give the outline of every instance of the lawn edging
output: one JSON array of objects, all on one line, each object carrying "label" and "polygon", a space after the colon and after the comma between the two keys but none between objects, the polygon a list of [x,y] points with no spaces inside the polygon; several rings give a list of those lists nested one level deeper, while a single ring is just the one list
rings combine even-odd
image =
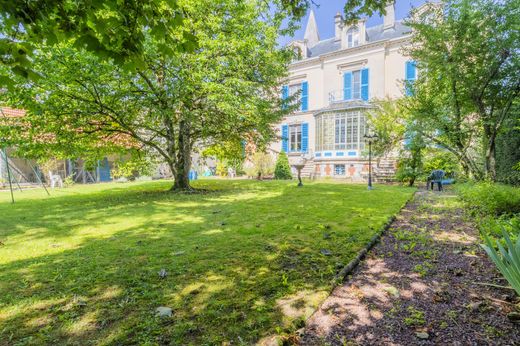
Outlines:
[{"label": "lawn edging", "polygon": [[401,211],[409,202],[413,200],[417,191],[415,191],[408,200],[406,200],[396,213],[388,218],[388,219],[385,223],[380,229],[362,249],[358,253],[356,257],[352,260],[338,272],[334,279],[334,283],[331,289],[331,291],[340,283],[344,282],[347,278],[365,257],[370,250],[377,244],[384,233],[390,228],[391,224],[395,221],[397,216]]}]

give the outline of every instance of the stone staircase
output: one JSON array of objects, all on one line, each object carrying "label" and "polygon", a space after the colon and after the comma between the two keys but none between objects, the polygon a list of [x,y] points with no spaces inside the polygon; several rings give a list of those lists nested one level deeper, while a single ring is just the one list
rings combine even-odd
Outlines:
[{"label": "stone staircase", "polygon": [[395,182],[396,164],[396,160],[388,158],[381,158],[374,169],[374,176],[376,182],[384,183]]},{"label": "stone staircase", "polygon": [[313,159],[307,161],[301,172],[301,177],[304,178],[314,178],[315,176],[315,164]]}]

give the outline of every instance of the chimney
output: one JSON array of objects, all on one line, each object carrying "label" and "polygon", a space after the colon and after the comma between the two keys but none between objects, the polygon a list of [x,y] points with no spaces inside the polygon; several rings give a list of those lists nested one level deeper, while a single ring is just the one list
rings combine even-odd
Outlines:
[{"label": "chimney", "polygon": [[343,25],[343,20],[342,15],[338,12],[337,12],[334,18],[335,28],[335,39],[336,41],[341,40],[341,37]]},{"label": "chimney", "polygon": [[395,24],[395,2],[392,0],[386,5],[385,10],[386,14],[384,15],[383,20],[384,25],[383,30],[393,29]]}]

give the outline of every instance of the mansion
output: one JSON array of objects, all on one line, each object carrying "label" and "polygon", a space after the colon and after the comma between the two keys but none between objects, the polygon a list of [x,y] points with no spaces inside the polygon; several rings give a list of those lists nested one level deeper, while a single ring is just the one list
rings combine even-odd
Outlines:
[{"label": "mansion", "polygon": [[[295,51],[296,58],[289,68],[289,76],[282,88],[282,99],[297,94],[299,109],[283,119],[278,126],[280,140],[270,145],[273,152],[285,151],[288,155],[290,163],[298,162],[304,156],[307,160],[301,175],[308,177],[328,177],[349,178],[353,180],[365,180],[368,173],[368,157],[364,136],[366,129],[366,112],[373,107],[373,99],[394,98],[402,97],[405,93],[405,81],[412,81],[417,77],[415,63],[401,53],[401,48],[408,43],[411,36],[411,29],[395,19],[395,10],[393,2],[387,6],[382,25],[367,27],[363,19],[352,25],[345,25],[342,17],[339,13],[334,17],[335,37],[320,40],[314,13],[310,13],[303,40],[292,41],[288,46]],[[394,170],[393,160],[374,160],[374,170]]]}]

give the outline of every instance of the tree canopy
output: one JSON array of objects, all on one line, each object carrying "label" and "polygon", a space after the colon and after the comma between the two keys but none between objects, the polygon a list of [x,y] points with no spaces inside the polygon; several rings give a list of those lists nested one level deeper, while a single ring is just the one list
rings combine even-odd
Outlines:
[{"label": "tree canopy", "polygon": [[490,0],[455,0],[443,2],[439,5],[432,5],[425,11],[413,14],[409,23],[414,33],[411,44],[404,52],[417,62],[419,77],[412,87],[413,95],[406,98],[406,110],[418,121],[422,122],[421,133],[437,144],[449,150],[458,157],[465,171],[477,178],[487,177],[494,180],[496,176],[495,163],[496,139],[506,120],[513,115],[520,93],[520,58],[518,52],[520,45],[520,1],[497,2]]},{"label": "tree canopy", "polygon": [[170,167],[175,178],[175,189],[189,189],[188,175],[194,146],[209,146],[231,140],[237,141],[245,137],[258,142],[269,141],[274,134],[271,124],[279,120],[287,110],[280,106],[279,81],[285,76],[292,53],[278,47],[277,38],[283,20],[276,16],[269,16],[263,2],[246,2],[235,0],[179,0],[178,4],[185,10],[185,17],[182,31],[187,29],[197,37],[198,49],[191,51],[171,51],[167,53],[157,47],[163,43],[147,35],[144,42],[143,59],[144,65],[134,70],[124,69],[112,60],[101,59],[96,55],[69,44],[49,47],[42,46],[34,57],[34,69],[43,77],[29,83],[22,77],[16,78],[15,88],[2,96],[9,104],[29,110],[27,119],[35,133],[52,133],[56,143],[68,143],[64,150],[80,144],[82,148],[112,145],[114,136],[126,139],[138,147],[162,158]]},{"label": "tree canopy", "polygon": [[[33,55],[42,43],[47,46],[66,43],[78,48],[83,48],[101,58],[109,58],[117,64],[130,69],[143,66],[146,42],[149,36],[156,42],[156,49],[167,56],[179,51],[188,51],[197,49],[198,41],[186,19],[190,14],[189,6],[179,0],[151,0],[147,1],[131,0],[37,0],[35,1],[0,1],[0,64],[9,67],[12,72],[29,79],[35,79],[40,77],[32,67]],[[280,18],[289,19],[286,26],[287,32],[293,30],[297,21],[305,15],[313,0],[260,0],[261,5]],[[345,9],[347,20],[352,21],[364,14],[371,16],[375,11],[383,14],[386,0],[354,0],[346,2]],[[0,73],[0,86],[11,87],[12,81],[9,73]]]}]

